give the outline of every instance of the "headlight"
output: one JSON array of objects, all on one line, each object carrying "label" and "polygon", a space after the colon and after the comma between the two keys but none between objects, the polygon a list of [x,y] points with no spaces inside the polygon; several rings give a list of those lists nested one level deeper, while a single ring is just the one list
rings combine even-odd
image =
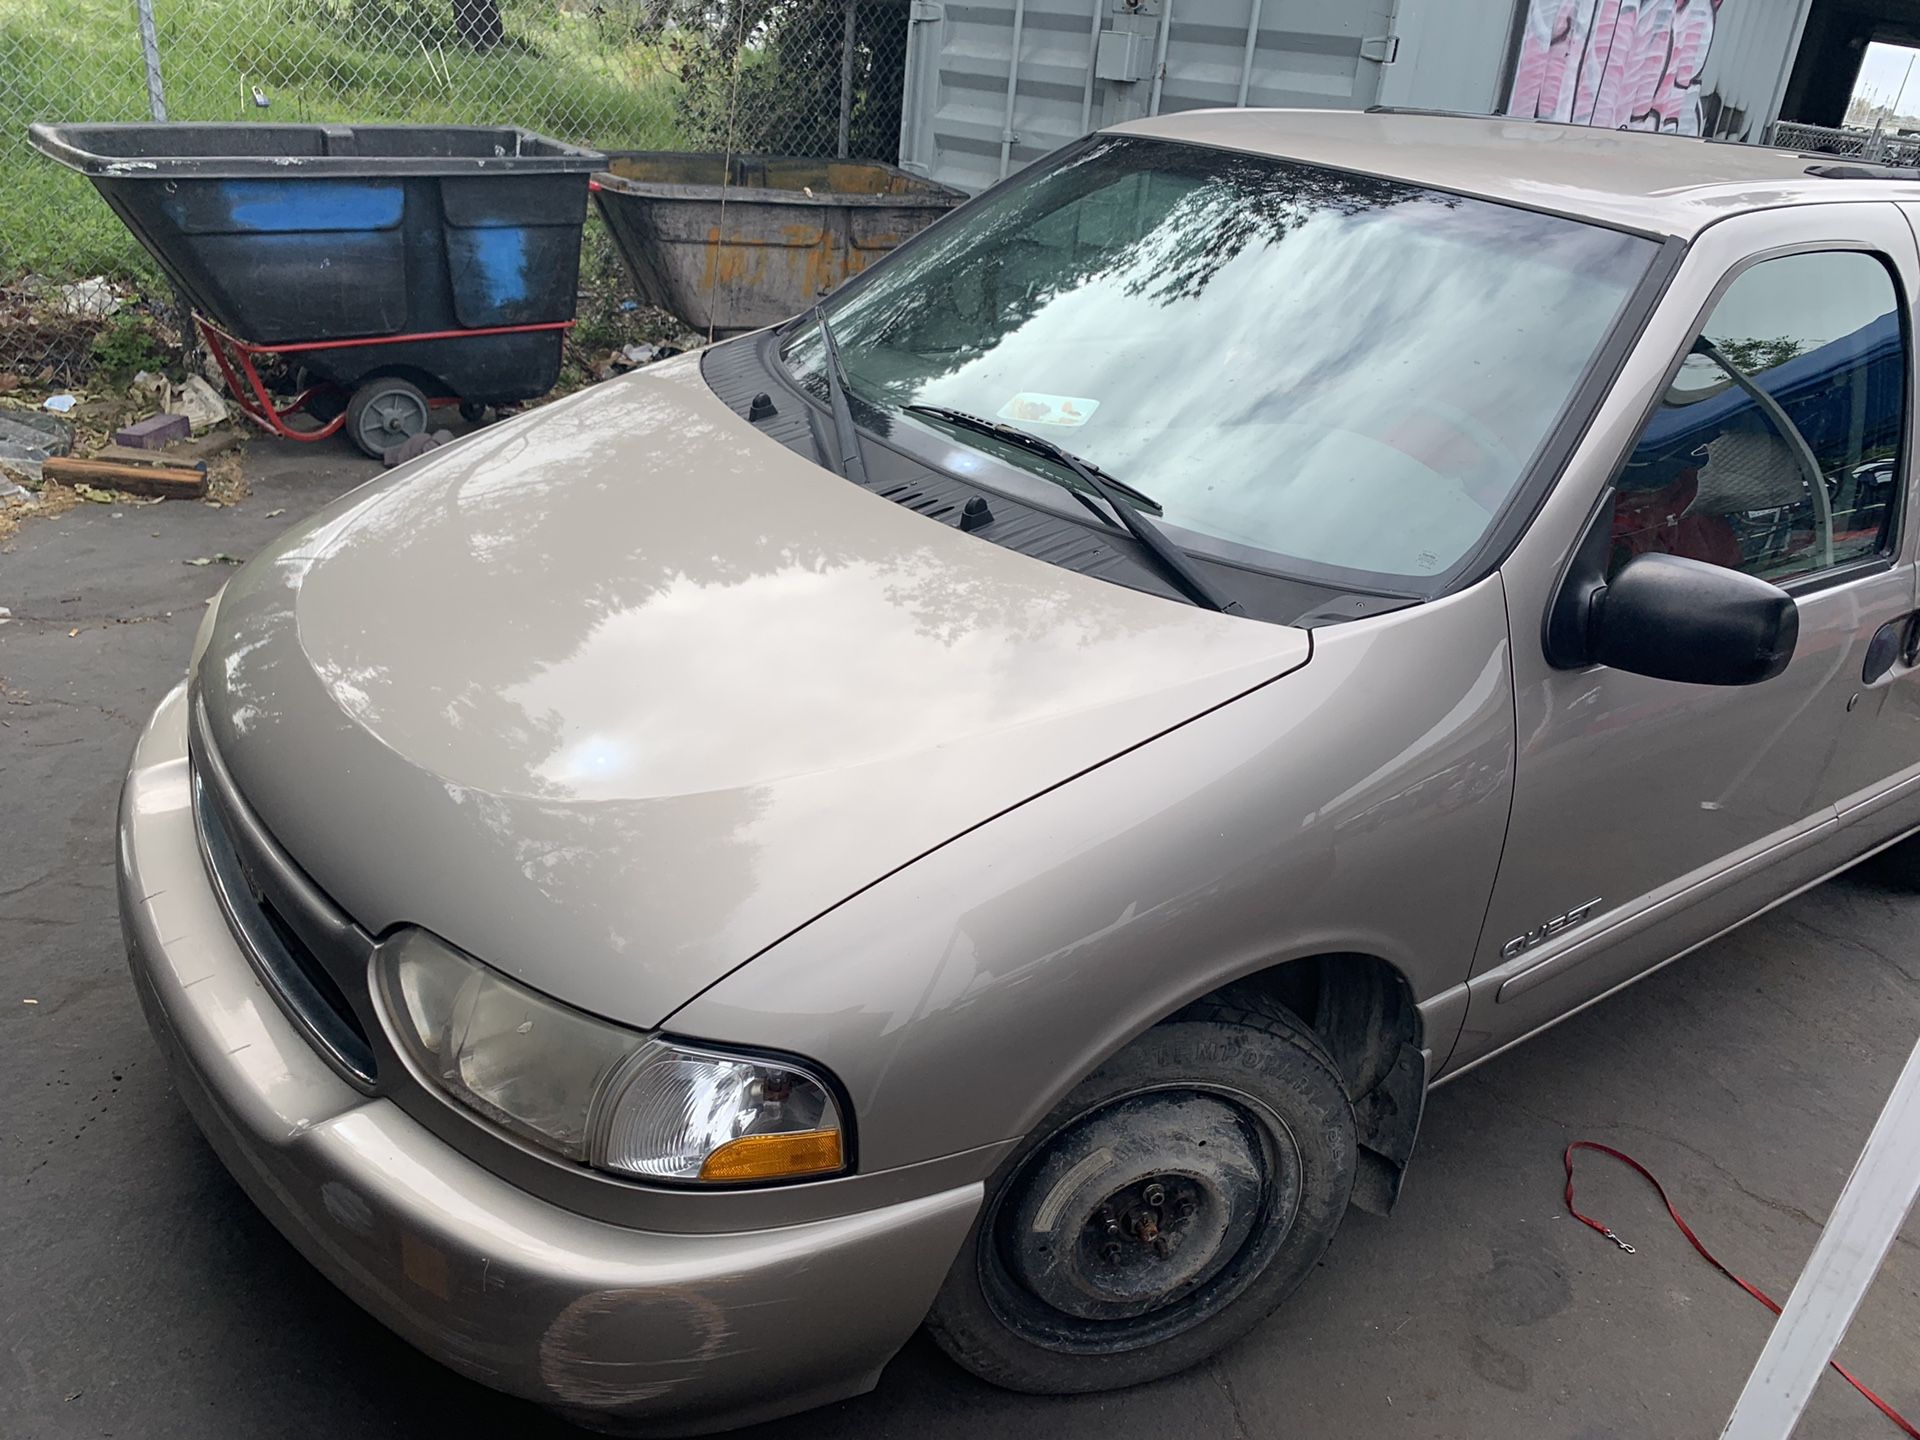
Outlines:
[{"label": "headlight", "polygon": [[196,672],[203,655],[210,644],[226,585],[224,583],[206,603],[203,616],[197,629],[187,669],[189,674]]},{"label": "headlight", "polygon": [[792,1064],[683,1045],[611,1024],[545,998],[460,955],[422,931],[409,931],[381,947],[377,979],[397,1042],[413,1061],[453,1097],[510,1131],[563,1156],[610,1171],[643,1178],[722,1183],[829,1174],[845,1167],[844,1129],[831,1091],[820,1078]]}]

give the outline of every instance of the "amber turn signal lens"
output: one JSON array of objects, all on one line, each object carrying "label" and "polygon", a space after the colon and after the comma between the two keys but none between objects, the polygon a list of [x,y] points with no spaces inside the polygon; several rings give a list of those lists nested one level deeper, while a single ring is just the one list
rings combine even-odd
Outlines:
[{"label": "amber turn signal lens", "polygon": [[707,1156],[698,1174],[701,1181],[736,1181],[761,1180],[822,1173],[840,1169],[843,1163],[841,1136],[837,1131],[814,1130],[794,1133],[744,1136],[722,1145]]}]

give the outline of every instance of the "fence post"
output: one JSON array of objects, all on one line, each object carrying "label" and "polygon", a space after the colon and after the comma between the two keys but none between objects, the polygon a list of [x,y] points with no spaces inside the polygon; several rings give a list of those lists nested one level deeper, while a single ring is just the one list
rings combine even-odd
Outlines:
[{"label": "fence post", "polygon": [[136,0],[139,29],[143,55],[146,85],[151,119],[157,122],[165,122],[168,118],[163,86],[157,38],[152,9],[152,0]]},{"label": "fence post", "polygon": [[848,159],[850,150],[850,127],[853,96],[853,79],[857,0],[843,0],[843,25],[837,151],[838,159]]}]

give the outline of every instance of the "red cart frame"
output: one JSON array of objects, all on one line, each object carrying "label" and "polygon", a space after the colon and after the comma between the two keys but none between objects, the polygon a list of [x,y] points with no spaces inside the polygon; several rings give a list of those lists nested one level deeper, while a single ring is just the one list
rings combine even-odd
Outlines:
[{"label": "red cart frame", "polygon": [[[418,342],[571,329],[573,320],[395,335],[334,341],[255,344],[229,334],[196,311],[192,317],[232,396],[246,416],[268,432],[290,440],[308,442],[326,439],[339,432],[345,423],[345,410],[312,429],[291,427],[286,421],[309,407],[314,399],[322,394],[343,392],[347,387],[324,383],[307,387],[289,403],[277,407],[262,380],[255,361],[261,354],[286,355]],[[457,396],[432,403],[460,403]]]}]

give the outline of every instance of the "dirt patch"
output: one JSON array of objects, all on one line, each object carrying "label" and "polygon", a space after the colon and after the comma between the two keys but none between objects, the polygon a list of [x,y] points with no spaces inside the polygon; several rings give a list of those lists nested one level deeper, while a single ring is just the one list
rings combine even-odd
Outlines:
[{"label": "dirt patch", "polygon": [[0,501],[0,546],[9,545],[23,520],[56,516],[84,503],[84,498],[71,488],[50,482],[41,486],[38,492],[25,497],[14,497]]}]

